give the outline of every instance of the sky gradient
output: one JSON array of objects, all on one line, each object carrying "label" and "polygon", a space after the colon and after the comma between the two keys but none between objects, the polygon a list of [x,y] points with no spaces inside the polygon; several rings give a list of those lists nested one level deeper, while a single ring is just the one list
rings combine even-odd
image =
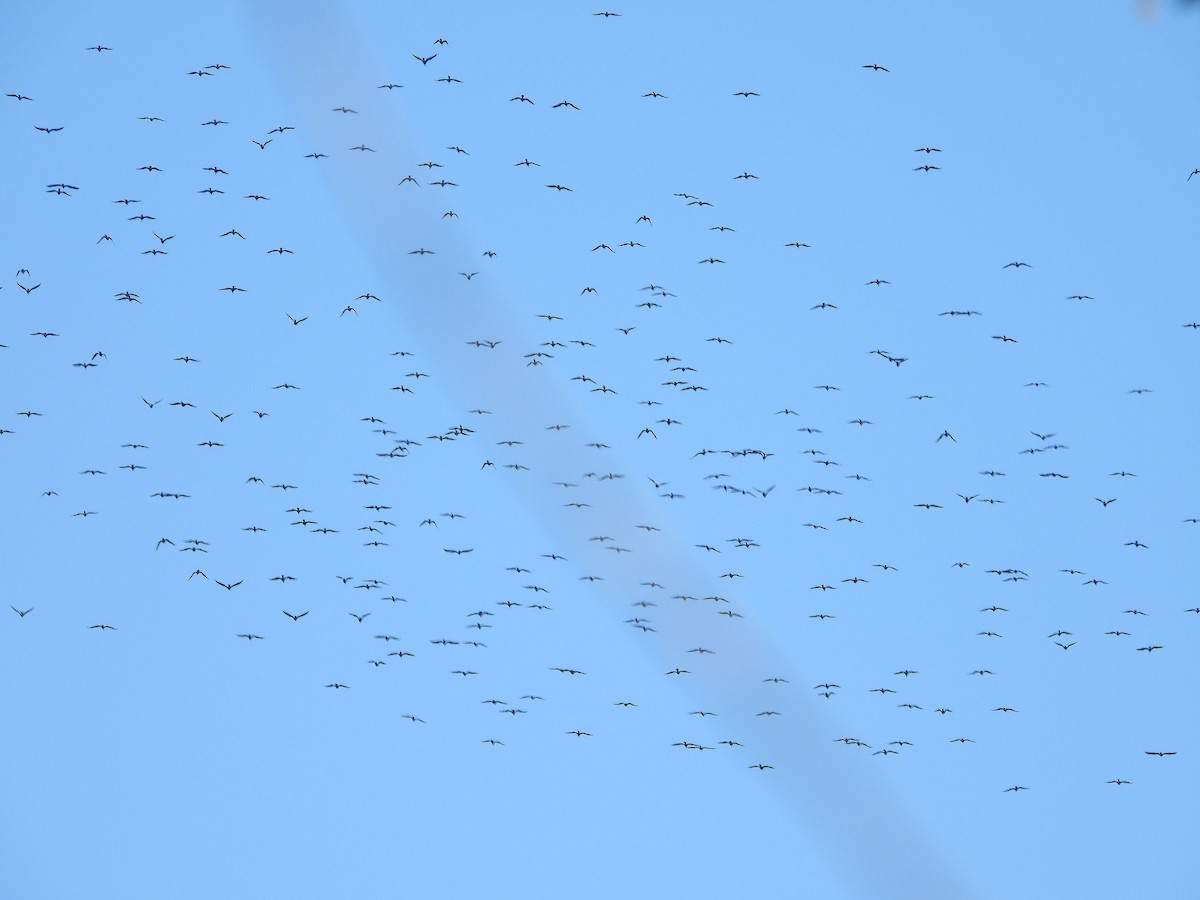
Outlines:
[{"label": "sky gradient", "polygon": [[0,514],[6,586],[0,660],[8,733],[0,884],[15,898],[324,898],[402,891],[420,897],[689,897],[954,898],[1188,896],[1200,734],[1187,692],[1200,650],[1195,390],[1200,381],[1195,215],[1200,196],[1198,15],[1186,4],[767,4],[651,3],[607,10],[571,3],[417,5],[217,2],[180,11],[138,1],[114,12],[52,2],[0,13],[0,209]]}]

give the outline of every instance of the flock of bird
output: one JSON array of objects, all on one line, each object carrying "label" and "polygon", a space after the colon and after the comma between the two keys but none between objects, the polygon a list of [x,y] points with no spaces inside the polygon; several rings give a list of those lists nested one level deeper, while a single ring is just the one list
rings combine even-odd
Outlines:
[{"label": "flock of bird", "polygon": [[[626,284],[621,289],[640,303],[615,303],[588,314],[608,321],[605,330],[580,334],[566,331],[579,317],[571,304],[604,302],[596,284],[570,285],[566,301],[542,297],[520,302],[520,323],[511,334],[476,334],[476,324],[444,308],[439,333],[456,333],[455,346],[426,345],[391,351],[377,359],[345,359],[338,366],[357,367],[376,382],[363,387],[362,396],[324,413],[362,451],[360,470],[336,476],[370,497],[358,503],[358,519],[326,519],[310,491],[286,474],[267,477],[266,465],[287,472],[289,462],[263,450],[258,467],[236,485],[242,496],[227,512],[222,526],[193,538],[181,527],[149,544],[128,547],[128,568],[160,567],[169,555],[172,580],[207,603],[231,594],[248,601],[238,609],[245,625],[228,633],[229,642],[245,641],[247,654],[272,643],[287,644],[303,629],[360,628],[356,655],[330,662],[327,680],[296,687],[341,693],[381,681],[400,668],[414,697],[413,679],[459,679],[478,683],[478,698],[470,701],[495,711],[497,721],[547,719],[563,682],[606,677],[546,649],[544,643],[527,663],[529,692],[501,697],[489,681],[490,659],[515,653],[516,635],[530,627],[520,616],[558,617],[565,631],[587,627],[575,611],[586,602],[629,630],[628,646],[619,647],[607,661],[612,671],[620,668],[623,655],[642,653],[639,642],[654,642],[656,654],[671,661],[661,667],[663,678],[685,679],[719,659],[733,629],[750,627],[757,614],[755,593],[784,592],[800,598],[806,627],[820,631],[854,619],[859,605],[834,600],[856,591],[905,596],[906,559],[872,560],[856,572],[813,575],[811,583],[772,583],[768,567],[755,568],[758,553],[773,552],[794,563],[791,572],[819,569],[821,550],[792,549],[832,531],[853,548],[852,529],[866,526],[874,513],[891,521],[903,512],[903,528],[918,532],[927,525],[917,516],[996,514],[1002,504],[1021,504],[1004,489],[1018,481],[1022,498],[1040,483],[1085,482],[1086,509],[1075,500],[1030,501],[1035,510],[1070,508],[1066,516],[1120,516],[1124,494],[1145,477],[1133,460],[1117,463],[1112,471],[1080,471],[1070,465],[1070,437],[1040,428],[1013,427],[1007,447],[981,446],[950,419],[917,436],[903,418],[919,407],[922,417],[953,379],[927,374],[932,384],[911,394],[896,391],[872,418],[844,413],[835,396],[856,391],[851,382],[791,385],[781,401],[777,386],[746,397],[730,387],[739,368],[752,368],[757,360],[737,352],[755,326],[731,318],[726,333],[686,341],[682,346],[647,345],[640,336],[660,326],[661,316],[685,320],[692,314],[679,295],[654,278],[647,284]],[[0,354],[11,354],[21,342],[32,348],[35,371],[6,371],[10,409],[0,410],[0,459],[32,458],[46,452],[38,433],[42,422],[70,415],[71,397],[57,396],[17,409],[29,384],[66,377],[50,369],[79,369],[81,378],[101,380],[116,366],[131,371],[151,357],[189,371],[203,370],[208,354],[200,349],[161,352],[162,338],[136,316],[168,302],[145,271],[148,265],[168,266],[181,256],[211,273],[209,285],[181,284],[177,288],[232,301],[273,303],[272,322],[259,339],[282,345],[300,330],[355,326],[384,308],[395,308],[404,284],[391,284],[330,299],[291,292],[285,301],[272,294],[261,262],[246,263],[245,246],[271,262],[302,256],[306,250],[288,244],[289,222],[248,213],[251,208],[272,203],[280,195],[262,192],[244,172],[263,173],[273,154],[290,154],[322,167],[347,167],[358,154],[385,154],[402,169],[381,191],[467,193],[476,187],[454,167],[475,154],[452,139],[437,159],[402,159],[397,148],[367,145],[313,147],[301,127],[284,124],[256,128],[221,117],[183,122],[168,110],[121,110],[129,123],[118,139],[128,142],[128,172],[111,173],[115,182],[141,178],[138,189],[118,194],[101,181],[55,179],[29,190],[28,204],[81,204],[81,198],[103,197],[107,211],[86,208],[92,254],[108,254],[100,264],[123,272],[127,280],[104,296],[112,315],[123,315],[121,328],[141,336],[139,347],[96,348],[81,305],[101,302],[73,298],[63,286],[66,280],[45,266],[13,260],[13,278],[0,298],[7,305]],[[228,479],[224,468],[192,448],[216,455],[237,446],[254,459],[256,438],[246,427],[293,429],[296,449],[304,444],[302,418],[291,412],[290,396],[318,386],[283,379],[254,392],[275,402],[256,400],[229,409],[217,405],[239,375],[217,371],[192,381],[194,394],[159,393],[157,383],[119,394],[127,380],[117,377],[97,396],[130,436],[118,446],[83,446],[96,460],[83,469],[61,470],[53,483],[21,485],[33,515],[56,521],[78,520],[80,529],[104,529],[106,521],[142,516],[149,503],[179,504],[165,521],[187,522],[187,507],[213,479]],[[1045,574],[1059,579],[1057,591],[1102,591],[1110,584],[1103,572],[1083,571],[1066,559],[1054,574],[1005,562],[951,557],[941,563],[963,580],[983,571],[1011,593],[1011,601],[982,601],[967,639],[977,641],[980,665],[972,671],[921,678],[921,668],[879,666],[875,672],[819,673],[810,685],[802,680],[809,664],[797,658],[792,672],[762,671],[755,680],[760,690],[800,690],[831,707],[851,692],[885,701],[914,716],[909,737],[820,737],[882,760],[934,749],[957,752],[986,739],[955,730],[955,709],[940,698],[948,681],[1003,679],[988,658],[1006,637],[1005,617],[1025,604],[1020,585]],[[549,526],[563,543],[552,550],[526,536],[527,555],[502,565],[491,557],[471,574],[489,584],[484,598],[452,597],[440,602],[454,607],[460,630],[453,633],[414,633],[403,585],[412,567],[442,570],[449,564],[465,566],[488,553],[486,533],[471,530],[471,518],[540,501],[542,489],[560,492],[563,503],[546,517],[553,524],[573,515],[571,527]],[[1143,601],[1096,601],[1109,605],[1109,628],[1096,632],[1060,627],[1046,635],[1038,648],[1029,636],[1006,639],[1026,641],[1031,656],[1045,647],[1072,657],[1107,642],[1130,658],[1166,655],[1181,632],[1200,626],[1200,605],[1155,604],[1154,614],[1168,625],[1149,628]],[[931,471],[969,457],[977,472],[971,485],[947,485],[884,512],[870,490],[885,474],[859,472],[851,458],[876,429],[891,428],[889,440],[919,440],[938,456],[927,463]],[[741,755],[737,764],[763,777],[790,764],[779,752],[765,759],[747,731],[747,722],[803,713],[783,703],[764,699],[765,709],[659,709],[656,714],[677,722],[681,734],[671,745],[679,750]],[[473,237],[439,241],[438,222],[449,224],[467,214],[450,209],[432,215],[428,240],[396,254],[415,266],[439,254],[456,256],[448,278],[459,288],[487,290],[488,269],[502,256],[522,254],[523,248],[499,234],[469,252],[461,250]],[[177,162],[169,157],[143,160],[129,129],[172,130],[173,140],[185,141],[201,129],[218,131],[221,157],[193,175],[197,183],[186,197],[168,193],[155,182]],[[6,141],[63,141],[72,135],[67,103],[22,85],[13,85],[3,117]],[[972,323],[996,310],[955,308],[931,314],[925,326],[941,346],[973,340],[972,353],[1003,352],[1030,339],[1005,327],[950,334],[938,326]],[[455,59],[453,41],[439,37],[410,57],[411,79],[361,85],[363,95],[382,95],[464,83],[448,71],[433,79],[434,69]],[[546,404],[568,397],[559,420],[541,423],[535,433],[518,414],[521,398],[509,399],[507,411],[494,385],[524,378],[543,378]],[[748,446],[731,435],[729,445],[685,443],[689,426],[707,418],[711,427],[696,433],[720,433],[719,419],[729,413],[730,403],[752,413],[772,442]],[[408,499],[435,470],[475,487],[477,507],[460,512],[415,508]],[[480,399],[474,409],[440,406],[434,411],[441,421],[459,420],[447,428],[416,419],[408,407],[433,381],[454,379]],[[620,242],[610,238],[579,249],[579,256],[653,252],[657,216],[648,208],[629,215],[628,226],[639,238]],[[530,191],[551,191],[567,200],[587,194],[560,165],[544,180],[529,174],[552,164],[527,157],[496,161],[527,179]],[[745,524],[761,514],[770,527],[751,536],[722,529],[726,512],[707,517],[685,511],[689,493],[705,491],[723,502],[743,504],[727,519]],[[334,562],[324,584],[307,588],[291,564],[301,559],[348,559],[347,565],[372,565],[379,577],[346,576]],[[567,446],[572,434],[588,430],[577,418],[580,409],[601,402],[621,409],[600,414],[628,424],[624,431]],[[565,700],[556,713],[564,738],[597,739],[604,722],[597,708],[569,709]],[[877,367],[860,378],[873,384],[900,371],[911,372],[918,353],[854,347]],[[117,640],[140,626],[114,604],[102,621],[87,619],[84,609],[74,609],[78,628],[96,631],[98,640]],[[520,91],[499,90],[493,102],[517,108],[549,108],[564,116],[586,116],[587,104],[564,99],[551,104]],[[693,594],[653,570],[654,558],[673,553],[688,560],[689,576],[708,578],[708,587]],[[12,603],[13,627],[35,627],[44,606],[71,607],[71,600],[49,594],[32,601]],[[207,83],[238,78],[237,59],[159,76]],[[668,191],[647,201],[657,209],[672,203],[701,217],[716,204],[688,191]],[[221,204],[231,227],[211,234],[197,235],[191,219],[199,204]],[[943,167],[929,161],[953,158],[952,149],[927,144],[912,149],[920,163],[910,178],[936,177]],[[480,732],[476,740],[491,749],[508,748],[523,741],[521,727],[510,722],[501,730]],[[780,235],[772,247],[782,253],[819,254],[819,236]],[[840,313],[845,303],[816,298],[805,307],[815,330]],[[1041,262],[998,258],[994,268],[1009,278],[1029,278]],[[894,290],[891,279],[856,277],[846,279],[846,293]],[[980,701],[977,712],[1020,722],[1019,707],[1007,701]],[[727,103],[769,103],[769,90],[733,85]],[[274,553],[224,549],[290,531]],[[124,478],[115,509],[98,502],[97,481]],[[605,701],[610,713],[638,715],[639,698],[617,693]],[[737,262],[733,250],[705,252],[690,265],[720,267]],[[415,726],[437,728],[438,709],[409,709],[401,715]],[[691,228],[721,239],[741,225],[708,219]],[[655,459],[657,472],[623,471],[606,459]],[[196,483],[161,484],[154,481],[156,468],[191,473]],[[1113,759],[1112,786],[1130,786],[1131,759]],[[1084,309],[1098,301],[1083,291],[1046,300]],[[1137,534],[1103,552],[1153,553]],[[704,634],[698,646],[678,642],[674,621],[687,614],[687,632]],[[761,181],[759,175],[746,169],[713,177],[739,186]],[[897,78],[890,66],[861,62],[861,78]],[[99,43],[87,48],[100,66],[125,50]],[[1163,763],[1181,751],[1151,744],[1141,754]],[[496,482],[506,473],[539,481],[537,490]],[[1051,385],[1035,379],[1012,385],[1015,392],[1045,393]],[[649,89],[629,102],[669,103],[670,95]],[[355,107],[340,104],[324,114],[349,120],[361,116]],[[1171,519],[1173,527],[1194,528],[1200,520],[1185,510]],[[780,504],[789,504],[786,529],[766,514]],[[13,323],[36,317],[47,324],[19,334]],[[1129,402],[1138,402],[1154,389],[1138,385],[1128,388]],[[1015,526],[977,524],[962,518],[953,528],[966,530]],[[85,215],[65,206],[43,214],[69,217]],[[629,512],[636,506],[661,517],[651,522]],[[1037,786],[1018,782],[1002,789],[1016,794]],[[997,359],[995,369],[1008,377],[1013,364]],[[593,15],[605,21],[622,17],[618,12],[602,11]],[[1195,321],[1172,324],[1177,329],[1200,330]],[[323,370],[316,363],[301,367],[320,378]],[[756,487],[762,471],[777,483]],[[80,530],[70,540],[89,541],[88,531]],[[978,580],[963,588],[984,595]],[[721,736],[710,728],[709,719],[722,723]],[[330,541],[313,551],[304,541]],[[380,375],[386,366],[398,366],[396,375]],[[70,356],[58,354],[58,345],[71,345]],[[578,363],[596,376],[565,367]],[[371,101],[359,100],[365,118]],[[254,227],[240,224],[239,217],[253,219]],[[685,535],[704,530],[700,541]],[[1127,398],[1104,397],[1105,405]],[[575,533],[589,536],[575,546]],[[626,556],[646,563],[626,565]],[[531,393],[544,390],[527,381]],[[188,459],[183,469],[172,460]]]}]

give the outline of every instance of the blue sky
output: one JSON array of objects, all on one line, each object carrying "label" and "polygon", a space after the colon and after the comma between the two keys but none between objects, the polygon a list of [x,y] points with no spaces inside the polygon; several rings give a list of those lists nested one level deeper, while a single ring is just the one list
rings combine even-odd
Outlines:
[{"label": "blue sky", "polygon": [[24,898],[423,896],[956,898],[1185,896],[1191,873],[1199,736],[1186,698],[1200,644],[1194,574],[1200,495],[1193,469],[1200,307],[1195,298],[1197,15],[1184,4],[647,4],[609,9],[570,3],[418,5],[126,4],[121,13],[51,2],[0,13],[0,116],[6,176],[0,184],[0,506],[8,613],[0,625],[8,732],[1,859],[7,895]]}]

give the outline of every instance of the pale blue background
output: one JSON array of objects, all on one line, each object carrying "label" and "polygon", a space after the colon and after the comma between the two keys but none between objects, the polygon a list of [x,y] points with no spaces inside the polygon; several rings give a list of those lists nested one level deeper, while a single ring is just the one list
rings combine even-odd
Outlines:
[{"label": "pale blue background", "polygon": [[[0,617],[5,736],[0,893],[12,898],[669,897],[956,898],[1189,896],[1194,892],[1197,614],[1195,452],[1200,304],[1196,298],[1198,18],[1182,5],[979,3],[627,4],[609,19],[576,2],[102,5],[46,2],[0,13],[0,89],[34,99],[0,98],[0,398],[4,603],[33,613]],[[703,449],[762,449],[773,456],[693,455]],[[379,457],[399,439],[418,441],[405,458]],[[1029,579],[1011,583],[984,570],[1013,568]],[[184,74],[220,62],[214,78]],[[456,424],[476,431],[438,442]]]}]

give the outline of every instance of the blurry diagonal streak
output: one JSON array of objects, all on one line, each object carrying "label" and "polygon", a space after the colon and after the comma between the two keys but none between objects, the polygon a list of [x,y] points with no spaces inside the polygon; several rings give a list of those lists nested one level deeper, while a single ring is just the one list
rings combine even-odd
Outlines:
[{"label": "blurry diagonal streak", "polygon": [[[765,759],[778,761],[770,783],[779,800],[814,843],[824,846],[851,897],[965,900],[986,895],[926,834],[919,820],[885,778],[850,765],[836,746],[812,736],[839,732],[838,719],[795,685],[781,685],[797,714],[762,738]],[[286,2],[243,3],[244,18],[277,80],[277,90],[292,101],[307,133],[338,146],[328,118],[314,113],[337,105],[367,84],[374,85],[389,67],[377,64],[371,43],[361,31],[352,3],[307,4],[303,14]],[[374,267],[371,283],[386,284],[410,297],[436,298],[442,289],[422,266],[403,269],[406,249],[428,239],[412,216],[397,215],[395,205],[358,166],[330,166],[321,170],[342,209],[341,231],[350,234]],[[452,314],[435,302],[389,304],[388,310],[396,329],[424,349],[462,345],[464,321],[475,333],[500,336],[515,344],[534,344],[527,313],[498,292],[461,301]],[[568,411],[577,430],[586,429],[592,414],[558,383],[548,381],[532,392],[520,370],[504,369],[506,381],[488,385],[520,398],[513,432],[536,433]],[[799,663],[749,616],[721,637],[721,657],[737,670],[796,670]],[[505,479],[506,502],[536,514],[546,534],[587,541],[579,519],[564,512],[557,490],[543,480],[523,479],[519,490]],[[653,556],[653,571],[686,584],[695,575],[688,548],[666,528]],[[634,521],[664,520],[662,509],[636,479],[630,479],[614,488],[620,511]],[[744,709],[751,701],[734,681],[698,672],[690,685],[700,699]],[[468,372],[446,365],[442,388],[459,401],[457,410],[474,403],[479,389]],[[712,633],[694,619],[679,618],[670,626],[672,641],[681,646],[703,643]],[[392,148],[413,147],[421,123],[394,118],[383,125]],[[564,450],[544,443],[526,448],[536,470],[564,463]],[[624,600],[609,593],[613,611],[625,613]],[[647,643],[628,652],[652,653]],[[674,665],[677,658],[662,656],[663,664]]]}]

